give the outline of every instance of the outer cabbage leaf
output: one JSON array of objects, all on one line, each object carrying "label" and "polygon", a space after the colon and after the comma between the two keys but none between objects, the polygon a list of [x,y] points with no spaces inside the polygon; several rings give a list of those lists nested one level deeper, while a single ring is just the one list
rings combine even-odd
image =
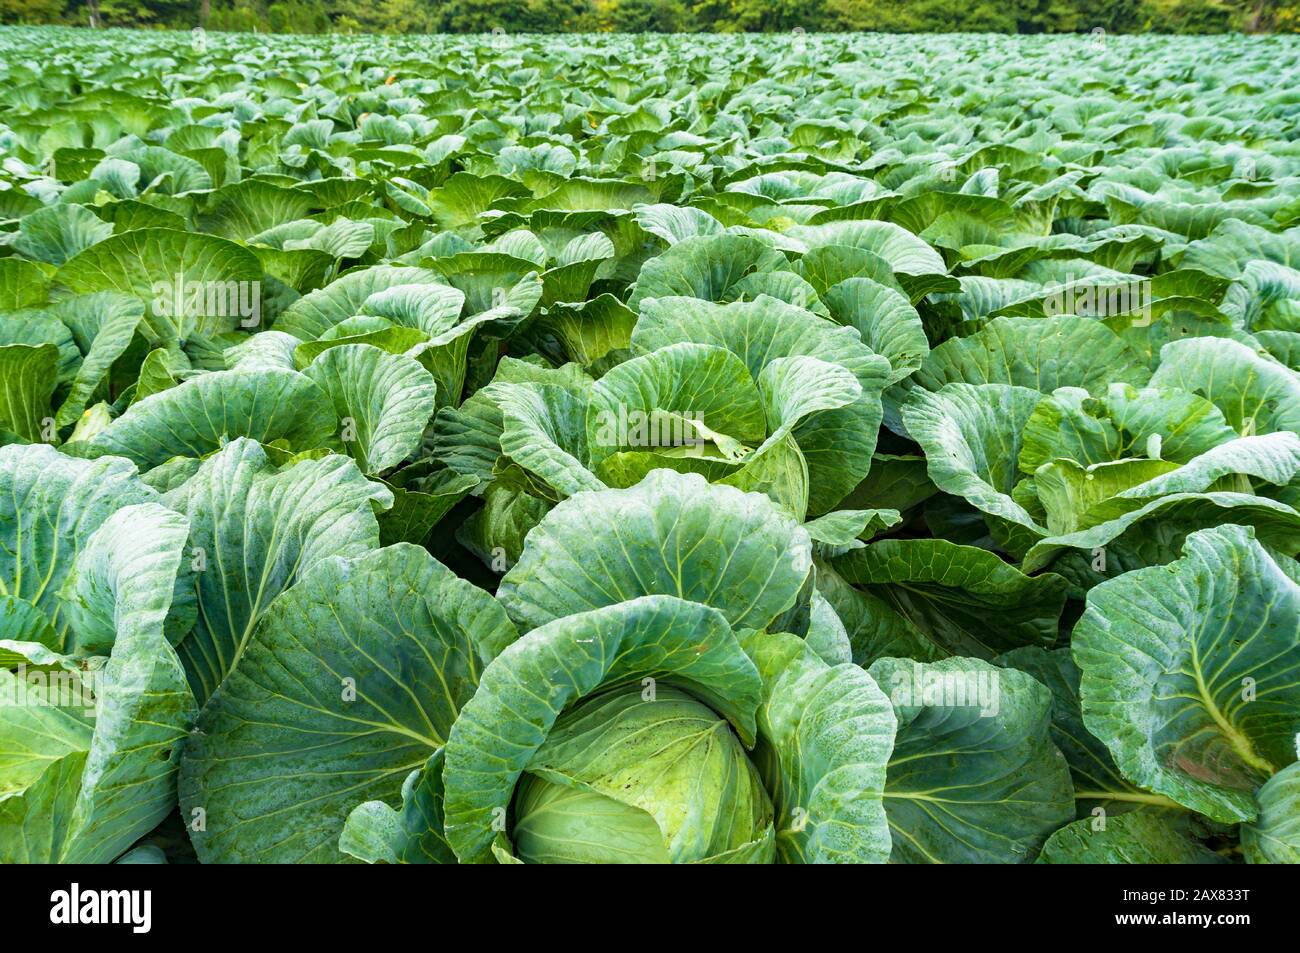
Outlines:
[{"label": "outer cabbage leaf", "polygon": [[1227,863],[1226,859],[1210,850],[1195,839],[1191,817],[1140,811],[1103,819],[1087,818],[1075,822],[1056,832],[1045,844],[1037,862],[1045,864],[1208,864]]},{"label": "outer cabbage leaf", "polygon": [[90,451],[97,455],[111,454],[126,457],[144,468],[152,468],[176,456],[202,457],[219,448],[228,438],[249,437],[264,444],[283,439],[293,450],[309,450],[328,445],[338,437],[338,420],[327,395],[308,378],[291,370],[229,370],[202,374],[133,404],[128,411],[89,441]]},{"label": "outer cabbage leaf", "polygon": [[1049,739],[1051,696],[1046,688],[1022,672],[1002,669],[974,659],[955,658],[929,664],[903,659],[879,659],[868,671],[893,702],[899,726],[886,777],[885,802],[893,845],[891,863],[1020,863],[1033,861],[1047,836],[1074,817],[1073,792],[1066,760]]},{"label": "outer cabbage leaf", "polygon": [[839,576],[882,604],[873,614],[878,619],[887,612],[902,619],[907,629],[945,654],[970,655],[986,658],[1023,645],[1049,646],[1055,642],[1069,584],[1052,572],[1031,578],[987,550],[938,539],[889,539],[879,541],[834,560],[832,565]]},{"label": "outer cabbage leaf", "polygon": [[262,447],[250,440],[238,439],[205,461],[194,475],[166,495],[167,504],[188,516],[190,524],[190,557],[196,568],[196,588],[200,611],[198,624],[178,648],[196,695],[204,702],[239,662],[262,615],[275,598],[327,557],[356,555],[378,546],[379,532],[374,509],[389,506],[393,496],[384,486],[367,481],[349,458],[337,454],[293,463],[277,470]]},{"label": "outer cabbage leaf", "polygon": [[1189,534],[1182,558],[1168,566],[1139,569],[1099,585],[1089,592],[1087,609],[1073,631],[1073,654],[1082,672],[1081,694],[1084,723],[1106,744],[1126,778],[1220,822],[1251,821],[1258,815],[1253,793],[1268,778],[1295,760],[1295,735],[1300,729],[1300,590],[1294,564],[1284,568],[1241,526],[1225,526]]},{"label": "outer cabbage leaf", "polygon": [[530,534],[521,559],[502,580],[497,596],[521,629],[531,629],[567,615],[654,594],[670,595],[717,608],[737,628],[762,628],[793,604],[812,566],[811,543],[805,531],[764,496],[706,483],[701,476],[657,469],[633,488],[580,493],[556,506]]},{"label": "outer cabbage leaf", "polygon": [[1248,863],[1300,864],[1300,762],[1292,764],[1272,777],[1256,794],[1261,811],[1257,820],[1242,827],[1241,835],[1243,852]]},{"label": "outer cabbage leaf", "polygon": [[809,643],[788,634],[750,633],[742,640],[764,683],[758,713],[758,743],[753,755],[777,811],[776,851],[781,863],[884,863],[890,855],[890,839],[882,799],[887,764],[896,727],[892,706],[869,675],[852,663],[830,665],[818,658]]},{"label": "outer cabbage leaf", "polygon": [[[77,702],[57,694],[45,698],[46,705],[0,705],[0,768],[0,859],[7,863],[106,863],[124,851],[175,808],[177,763],[175,751],[191,727],[196,709],[179,662],[164,634],[187,530],[185,518],[152,502],[118,508],[89,538],[66,585],[85,615],[111,627],[111,653],[94,681],[67,659],[58,664],[95,692],[93,721],[84,710],[66,707]],[[10,689],[17,676],[0,668],[0,689]],[[56,659],[28,651],[27,655],[39,665]]]},{"label": "outer cabbage leaf", "polygon": [[459,712],[474,693],[486,665],[517,636],[504,613],[488,594],[459,578],[418,547],[401,544],[350,558],[326,559],[274,603],[258,625],[239,665],[206,704],[183,755],[180,796],[184,814],[203,808],[206,828],[190,834],[202,862],[339,862],[346,859],[337,846],[350,810],[361,801],[397,799],[407,777],[442,747]]}]

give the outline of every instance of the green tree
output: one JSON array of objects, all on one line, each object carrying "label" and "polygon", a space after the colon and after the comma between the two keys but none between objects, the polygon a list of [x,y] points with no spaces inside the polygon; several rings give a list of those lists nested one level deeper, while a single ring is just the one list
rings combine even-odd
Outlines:
[{"label": "green tree", "polygon": [[490,32],[497,28],[508,32],[568,32],[593,29],[595,25],[595,11],[589,0],[457,0],[450,0],[439,7],[437,19],[439,28],[448,32],[465,33]]},{"label": "green tree", "polygon": [[651,32],[660,33],[687,32],[695,26],[691,14],[681,0],[616,0],[607,9],[603,23],[606,28],[616,32],[643,33]]},{"label": "green tree", "polygon": [[724,32],[751,32],[792,30],[797,27],[812,31],[832,27],[833,20],[828,16],[824,0],[702,0],[693,6],[693,12],[703,27]]},{"label": "green tree", "polygon": [[65,5],[64,0],[0,0],[0,23],[11,24],[32,24],[60,22],[63,18]]}]

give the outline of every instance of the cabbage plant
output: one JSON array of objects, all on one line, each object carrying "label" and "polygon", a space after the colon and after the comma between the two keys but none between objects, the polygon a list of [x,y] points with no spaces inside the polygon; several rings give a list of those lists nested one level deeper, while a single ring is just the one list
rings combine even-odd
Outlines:
[{"label": "cabbage plant", "polygon": [[[891,704],[867,673],[846,660],[828,662],[803,637],[765,632],[795,604],[812,568],[807,532],[764,497],[661,469],[633,488],[585,494],[558,505],[532,534],[524,559],[502,580],[501,601],[526,633],[488,663],[436,757],[407,780],[401,817],[379,802],[354,810],[343,833],[343,848],[367,859],[401,857],[432,837],[440,841],[446,861],[800,863],[836,860],[877,863],[888,857],[890,836],[881,793],[896,721]],[[643,530],[637,552],[620,555],[618,524],[606,518],[617,509],[625,526]],[[408,816],[417,794],[440,803],[436,823]],[[599,579],[577,569],[598,559],[606,563]],[[723,535],[702,532],[722,519]]]}]

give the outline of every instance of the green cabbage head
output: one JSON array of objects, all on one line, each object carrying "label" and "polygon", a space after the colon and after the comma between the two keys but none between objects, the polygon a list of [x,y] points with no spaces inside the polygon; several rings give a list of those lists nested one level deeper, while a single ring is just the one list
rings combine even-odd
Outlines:
[{"label": "green cabbage head", "polygon": [[562,715],[515,789],[513,838],[516,857],[528,863],[685,863],[705,861],[761,840],[757,862],[771,862],[773,842],[767,837],[774,811],[758,774],[727,721],[683,691],[669,686],[649,686],[614,691],[588,699]]}]

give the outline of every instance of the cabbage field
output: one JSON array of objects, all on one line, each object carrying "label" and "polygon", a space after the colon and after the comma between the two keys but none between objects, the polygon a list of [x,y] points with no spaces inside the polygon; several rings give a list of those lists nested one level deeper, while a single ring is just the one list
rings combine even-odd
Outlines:
[{"label": "cabbage field", "polygon": [[4,27],[0,33],[0,855],[2,863],[1298,863],[1300,853],[1300,39],[1283,37],[774,35],[309,37]]}]

